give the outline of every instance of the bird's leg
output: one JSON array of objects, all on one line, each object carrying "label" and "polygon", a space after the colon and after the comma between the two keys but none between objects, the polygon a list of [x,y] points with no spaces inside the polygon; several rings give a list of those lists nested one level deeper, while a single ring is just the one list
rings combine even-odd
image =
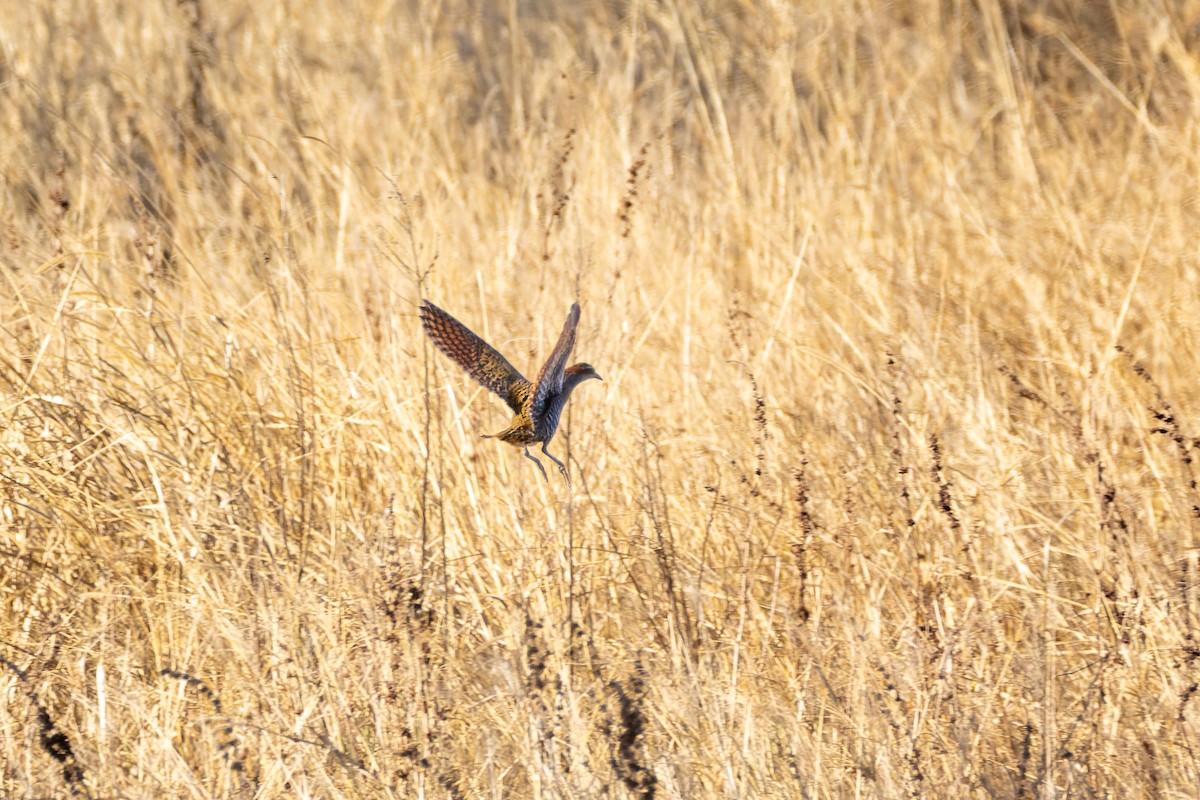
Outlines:
[{"label": "bird's leg", "polygon": [[535,463],[538,467],[542,474],[544,479],[548,482],[548,478],[544,468],[540,461],[529,452],[527,446],[524,450],[524,455]]},{"label": "bird's leg", "polygon": [[562,475],[568,484],[569,486],[571,482],[566,468],[564,464],[546,450],[548,442],[543,442],[542,445],[541,451],[557,465]]}]

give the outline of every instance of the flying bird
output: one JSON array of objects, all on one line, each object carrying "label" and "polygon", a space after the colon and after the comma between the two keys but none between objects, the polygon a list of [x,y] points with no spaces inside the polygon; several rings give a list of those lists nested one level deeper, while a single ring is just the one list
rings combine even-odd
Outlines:
[{"label": "flying bird", "polygon": [[464,369],[471,378],[503,399],[515,413],[509,428],[483,438],[495,438],[524,450],[524,455],[537,465],[544,478],[548,480],[543,464],[529,452],[529,445],[541,443],[541,452],[554,462],[569,485],[570,479],[565,465],[547,451],[547,447],[557,431],[563,409],[572,392],[580,383],[592,379],[603,380],[593,367],[586,363],[566,365],[574,345],[581,311],[578,303],[573,303],[556,345],[532,384],[513,367],[505,357],[452,316],[427,300],[423,300],[420,311],[423,328],[438,349]]}]

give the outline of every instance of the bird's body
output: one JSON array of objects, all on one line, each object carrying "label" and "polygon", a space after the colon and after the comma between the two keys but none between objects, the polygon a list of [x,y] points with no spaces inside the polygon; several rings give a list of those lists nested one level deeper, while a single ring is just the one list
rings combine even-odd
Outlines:
[{"label": "bird's body", "polygon": [[422,302],[420,313],[424,329],[438,349],[461,366],[473,379],[502,398],[513,409],[514,417],[509,427],[485,438],[496,438],[520,449],[546,474],[542,464],[527,451],[530,444],[542,443],[541,451],[557,464],[564,477],[570,482],[565,466],[545,449],[556,433],[563,409],[573,389],[585,380],[601,378],[589,364],[581,363],[565,366],[574,346],[580,311],[578,304],[573,304],[557,344],[533,383],[528,381],[498,352],[456,319],[427,300]]}]

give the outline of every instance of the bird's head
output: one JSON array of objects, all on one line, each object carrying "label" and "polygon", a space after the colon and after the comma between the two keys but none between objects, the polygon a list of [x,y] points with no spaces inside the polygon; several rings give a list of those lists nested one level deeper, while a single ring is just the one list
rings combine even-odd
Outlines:
[{"label": "bird's head", "polygon": [[579,382],[591,379],[603,380],[591,365],[586,363],[578,363],[570,366],[564,370],[564,374],[568,376],[577,376],[574,381]]}]

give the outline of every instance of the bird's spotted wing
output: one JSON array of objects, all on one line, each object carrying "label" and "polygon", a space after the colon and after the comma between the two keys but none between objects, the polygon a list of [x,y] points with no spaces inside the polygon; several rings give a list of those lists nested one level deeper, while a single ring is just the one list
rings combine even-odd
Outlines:
[{"label": "bird's spotted wing", "polygon": [[437,347],[466,371],[470,377],[505,400],[515,413],[521,413],[523,402],[529,391],[529,383],[501,354],[453,317],[425,299],[422,303],[420,312],[423,328]]},{"label": "bird's spotted wing", "polygon": [[540,419],[551,396],[561,391],[564,380],[564,371],[568,359],[574,347],[577,327],[580,319],[580,308],[577,303],[573,303],[555,348],[541,369],[534,384],[533,395],[530,406],[530,415],[535,422]]}]

